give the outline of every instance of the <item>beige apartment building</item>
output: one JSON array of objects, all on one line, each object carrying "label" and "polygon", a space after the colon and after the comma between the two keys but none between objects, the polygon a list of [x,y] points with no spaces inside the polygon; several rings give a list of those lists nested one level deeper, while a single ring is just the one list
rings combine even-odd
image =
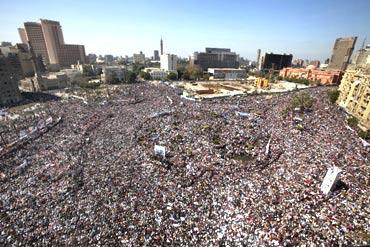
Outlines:
[{"label": "beige apartment building", "polygon": [[86,62],[86,58],[85,49],[83,45],[65,44],[62,28],[59,22],[45,19],[41,19],[40,23],[32,22],[28,22],[24,23],[24,31],[22,28],[18,29],[23,44],[26,40],[30,42],[33,48],[36,55],[37,56],[41,55],[48,66],[50,70],[57,70],[61,67],[68,67],[72,64],[82,63],[82,64]]},{"label": "beige apartment building", "polygon": [[368,68],[366,69],[350,69],[346,71],[342,79],[341,83],[339,87],[340,95],[337,102],[342,107],[348,112],[359,120],[360,127],[366,130],[370,130],[370,69]]}]

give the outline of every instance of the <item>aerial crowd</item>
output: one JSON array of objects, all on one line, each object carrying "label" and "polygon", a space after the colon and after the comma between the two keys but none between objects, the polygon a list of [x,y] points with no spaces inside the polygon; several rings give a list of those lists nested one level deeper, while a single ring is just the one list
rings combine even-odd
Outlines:
[{"label": "aerial crowd", "polygon": [[[312,107],[305,111],[285,111],[291,99],[302,92],[267,95],[240,96],[200,101],[191,101],[180,97],[178,89],[162,84],[142,83],[122,86],[119,90],[109,92],[107,97],[86,97],[86,103],[78,98],[58,99],[40,103],[43,113],[30,116],[18,124],[28,129],[51,116],[62,119],[59,123],[9,152],[0,152],[0,245],[29,246],[84,245],[127,246],[272,246],[321,245],[325,246],[370,244],[370,207],[369,172],[370,148],[364,145],[358,135],[347,126],[345,113],[327,99],[327,87],[310,88],[303,91],[313,99]],[[331,193],[326,195],[319,189],[328,168],[334,166],[342,169],[340,179]],[[3,139],[14,139],[17,135],[11,127]],[[165,153],[159,155],[153,151],[156,144],[165,147]]]}]

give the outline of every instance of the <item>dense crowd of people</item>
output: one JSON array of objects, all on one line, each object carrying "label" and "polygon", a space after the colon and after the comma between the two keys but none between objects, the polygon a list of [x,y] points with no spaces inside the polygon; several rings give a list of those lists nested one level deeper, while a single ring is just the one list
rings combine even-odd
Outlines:
[{"label": "dense crowd of people", "polygon": [[[63,116],[63,121],[47,132],[15,150],[0,157],[0,245],[50,245],[161,246],[248,246],[343,245],[370,245],[370,211],[369,168],[370,148],[363,145],[357,134],[346,127],[345,114],[336,106],[330,103],[326,95],[328,88],[322,87],[303,90],[315,100],[310,111],[293,111],[282,115],[290,101],[298,92],[269,95],[242,96],[202,101],[191,101],[181,98],[177,90],[166,85],[152,85],[144,83],[128,86],[110,93],[108,97],[89,97],[86,104],[79,99],[59,100],[42,103],[44,108],[57,116]],[[342,169],[340,180],[332,193],[325,195],[319,190],[328,167],[336,166]],[[165,146],[165,158],[154,154],[154,145]]]}]

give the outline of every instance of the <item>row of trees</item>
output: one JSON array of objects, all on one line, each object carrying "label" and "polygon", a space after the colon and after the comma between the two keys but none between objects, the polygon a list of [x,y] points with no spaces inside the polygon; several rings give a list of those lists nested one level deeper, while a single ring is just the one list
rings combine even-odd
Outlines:
[{"label": "row of trees", "polygon": [[[209,74],[204,74],[199,66],[188,64],[179,64],[177,68],[177,74],[173,72],[171,72],[167,75],[166,79],[169,80],[174,80],[178,79],[185,80],[208,80],[209,78]],[[152,79],[149,72],[141,71],[137,74],[143,79],[146,80],[150,80]]]},{"label": "row of trees", "polygon": [[284,78],[280,76],[276,77],[279,79],[277,80],[285,80],[285,81],[297,83],[307,85],[309,85],[313,82],[309,80],[304,78],[288,78],[290,77]]},{"label": "row of trees", "polygon": [[204,77],[202,70],[199,66],[190,64],[185,65],[181,64],[180,64],[177,69],[178,75],[179,78],[185,80],[192,80],[209,79],[209,76]]},{"label": "row of trees", "polygon": [[138,74],[133,71],[127,71],[127,74],[123,80],[119,80],[118,78],[114,78],[112,82],[109,84],[118,84],[131,83],[135,83],[137,82],[137,78]]},{"label": "row of trees", "polygon": [[[180,63],[177,68],[177,74],[173,72],[169,73],[166,78],[168,80],[174,80],[178,79],[183,80],[209,80],[209,73],[203,73],[202,69],[199,66],[186,63]],[[135,83],[137,80],[137,76],[145,80],[152,80],[150,73],[143,71],[146,66],[139,64],[134,64],[132,70],[127,72],[128,74],[125,80],[114,80],[111,84],[131,83]],[[78,76],[78,78],[75,78],[75,84],[82,84],[88,87],[87,80],[99,78],[97,77],[102,74],[102,70],[97,73],[93,71],[90,66],[86,66],[83,71],[82,76]]]}]

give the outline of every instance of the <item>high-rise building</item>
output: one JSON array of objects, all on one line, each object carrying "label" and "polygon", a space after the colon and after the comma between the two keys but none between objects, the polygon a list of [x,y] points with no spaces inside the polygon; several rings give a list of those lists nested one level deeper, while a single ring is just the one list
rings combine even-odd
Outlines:
[{"label": "high-rise building", "polygon": [[350,37],[346,38],[337,38],[335,42],[332,54],[329,65],[328,64],[328,69],[335,70],[340,70],[344,71],[346,69],[353,51],[356,43],[357,37]]},{"label": "high-rise building", "polygon": [[21,68],[19,60],[17,54],[10,53],[6,56],[0,51],[0,72],[1,70],[0,77],[0,105],[6,105],[15,103],[21,100],[22,98],[19,90],[18,83],[21,73]]},{"label": "high-rise building", "polygon": [[153,57],[155,61],[159,61],[160,59],[159,55],[159,51],[158,50],[154,50],[154,57]]},{"label": "high-rise building", "polygon": [[177,56],[173,54],[163,54],[165,55],[161,55],[160,62],[160,68],[166,71],[176,71],[177,69]]},{"label": "high-rise building", "polygon": [[48,53],[49,61],[50,64],[60,64],[60,58],[59,54],[61,53],[61,46],[64,45],[64,39],[61,27],[59,22],[55,21],[41,19],[41,25],[45,42]]},{"label": "high-rise building", "polygon": [[163,41],[161,37],[160,44],[160,50],[162,56],[163,54]]},{"label": "high-rise building", "polygon": [[60,66],[64,67],[68,67],[72,64],[81,63],[85,63],[86,61],[85,49],[83,45],[77,45],[65,44],[62,29],[60,23],[56,21],[41,19],[40,23],[32,22],[28,22],[24,23],[25,28],[23,33],[22,28],[18,29],[22,43],[25,43],[26,39],[31,44],[36,55],[37,56],[41,55],[43,58],[45,63],[48,64],[49,68],[56,68]]},{"label": "high-rise building", "polygon": [[26,22],[24,23],[24,27],[26,34],[27,40],[33,48],[34,51],[36,56],[41,56],[45,64],[49,64],[49,58],[43,33],[42,28],[40,23],[34,22]]},{"label": "high-rise building", "polygon": [[269,53],[265,53],[265,54],[261,60],[261,70],[265,69],[269,69],[280,70],[287,67],[291,67],[293,55],[292,54],[286,55],[288,54],[279,54]]},{"label": "high-rise building", "polygon": [[261,49],[258,49],[257,52],[257,54],[256,67],[259,68],[260,59],[261,55]]},{"label": "high-rise building", "polygon": [[230,49],[222,48],[206,48],[206,52],[195,52],[192,58],[191,62],[196,65],[199,65],[201,69],[205,71],[209,68],[238,68],[239,66],[239,56],[235,52],[231,52],[231,50]]},{"label": "high-rise building", "polygon": [[337,101],[340,106],[359,120],[360,127],[367,130],[370,130],[370,75],[369,71],[361,69],[347,69],[340,84],[339,88],[340,94]]}]

